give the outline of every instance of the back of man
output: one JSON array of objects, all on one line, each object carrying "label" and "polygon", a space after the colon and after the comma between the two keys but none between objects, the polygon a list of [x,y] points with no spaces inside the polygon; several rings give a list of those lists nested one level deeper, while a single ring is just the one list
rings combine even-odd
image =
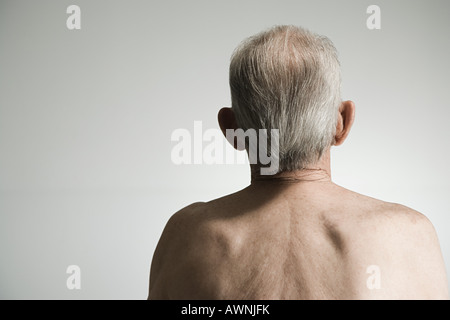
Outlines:
[{"label": "back of man", "polygon": [[[191,205],[174,215],[168,223],[155,252],[152,264],[150,280],[150,299],[370,299],[448,298],[445,270],[437,238],[431,223],[422,215],[406,207],[387,203],[354,193],[332,183],[330,165],[330,148],[343,144],[355,119],[355,104],[350,100],[342,101],[340,91],[340,68],[336,50],[329,39],[295,26],[277,26],[245,40],[234,52],[230,64],[230,83],[232,108],[221,108],[218,115],[219,125],[231,144],[238,149],[245,146],[251,166],[251,185],[242,191],[210,202]],[[264,134],[255,138],[248,133],[263,129],[277,132],[266,141]],[[239,137],[228,135],[229,129],[233,132],[245,131],[249,137],[246,143]],[[267,168],[264,152],[276,163]]]},{"label": "back of man", "polygon": [[348,191],[328,181],[290,182],[262,182],[254,184],[240,192],[208,203],[197,203],[186,208],[174,215],[167,225],[154,257],[149,298],[192,299],[431,299],[448,298],[447,286],[444,267],[436,235],[432,226],[423,215],[403,206],[383,202]]}]

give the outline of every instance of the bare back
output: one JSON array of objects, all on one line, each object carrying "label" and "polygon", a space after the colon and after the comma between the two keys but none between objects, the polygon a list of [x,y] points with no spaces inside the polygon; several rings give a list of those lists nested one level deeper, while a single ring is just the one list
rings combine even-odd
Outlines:
[{"label": "bare back", "polygon": [[337,186],[330,182],[294,184],[265,184],[253,185],[237,193],[206,203],[199,203],[189,206],[173,216],[166,227],[154,256],[151,273],[149,298],[157,299],[381,299],[448,298],[446,276],[437,238],[431,224],[423,215],[403,206],[387,203],[357,194]]}]

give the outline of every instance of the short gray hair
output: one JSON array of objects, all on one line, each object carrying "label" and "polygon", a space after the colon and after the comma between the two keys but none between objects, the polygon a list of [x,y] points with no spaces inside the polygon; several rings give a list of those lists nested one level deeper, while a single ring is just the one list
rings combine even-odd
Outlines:
[{"label": "short gray hair", "polygon": [[341,102],[340,88],[341,84],[340,66],[335,47],[329,39],[296,26],[277,26],[248,38],[239,45],[234,52],[231,59],[229,76],[232,104],[238,127],[244,129],[279,129],[279,172],[304,169],[318,161],[325,150],[333,144],[335,133],[339,106]]}]

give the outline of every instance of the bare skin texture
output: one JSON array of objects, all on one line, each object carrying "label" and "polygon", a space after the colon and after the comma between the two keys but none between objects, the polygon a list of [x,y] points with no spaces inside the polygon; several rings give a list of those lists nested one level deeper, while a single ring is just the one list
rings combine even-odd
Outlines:
[{"label": "bare skin texture", "polygon": [[[270,177],[262,177],[252,174],[252,182],[250,186],[236,193],[205,203],[195,203],[174,214],[166,225],[153,257],[150,276],[149,299],[448,299],[448,291],[444,265],[436,234],[430,221],[422,214],[399,204],[388,203],[358,194],[341,187],[331,182],[329,150],[315,166],[308,170],[286,172]],[[355,106],[352,101],[342,102],[336,134],[336,145],[340,145],[345,139],[353,123]],[[219,122],[222,129],[236,128],[232,109],[222,109],[219,113]],[[367,272],[370,265],[379,269],[379,284],[375,288],[367,283],[372,274]]]}]

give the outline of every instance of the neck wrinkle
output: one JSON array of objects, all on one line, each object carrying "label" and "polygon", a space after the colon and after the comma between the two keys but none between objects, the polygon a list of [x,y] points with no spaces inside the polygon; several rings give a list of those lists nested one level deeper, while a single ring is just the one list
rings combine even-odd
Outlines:
[{"label": "neck wrinkle", "polygon": [[308,168],[295,171],[284,172],[278,173],[274,175],[261,175],[253,170],[252,171],[251,180],[251,184],[262,182],[275,183],[277,182],[282,183],[290,183],[313,182],[331,182],[331,178],[330,173],[326,170],[322,168]]}]

